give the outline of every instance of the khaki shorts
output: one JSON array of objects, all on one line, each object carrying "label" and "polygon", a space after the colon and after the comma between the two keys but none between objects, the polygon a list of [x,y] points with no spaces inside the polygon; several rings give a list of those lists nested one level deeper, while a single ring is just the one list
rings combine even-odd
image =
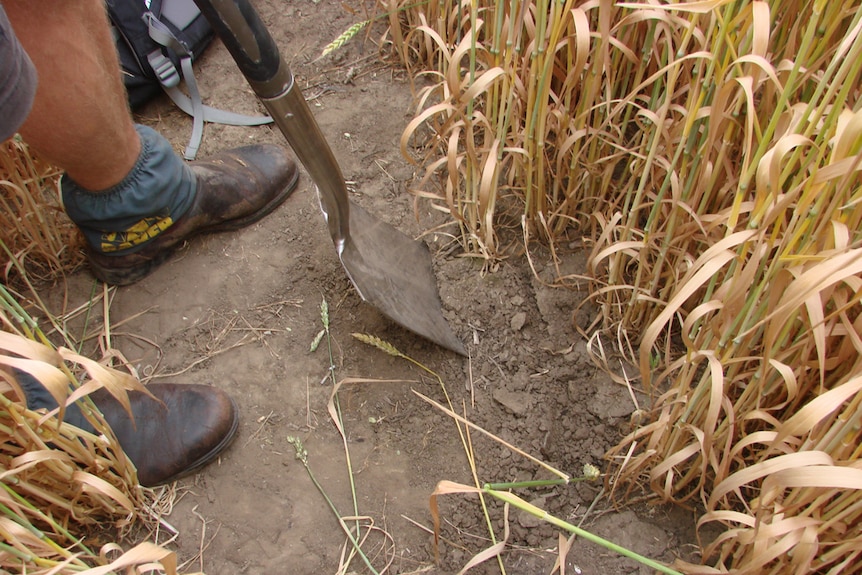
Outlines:
[{"label": "khaki shorts", "polygon": [[17,39],[4,10],[0,4],[0,141],[4,141],[16,133],[30,112],[37,83],[36,71],[30,59]]}]

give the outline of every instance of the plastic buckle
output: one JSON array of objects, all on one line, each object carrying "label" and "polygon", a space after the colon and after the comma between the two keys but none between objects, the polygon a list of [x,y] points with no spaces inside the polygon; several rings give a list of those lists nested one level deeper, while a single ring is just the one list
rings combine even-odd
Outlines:
[{"label": "plastic buckle", "polygon": [[171,60],[160,50],[156,50],[148,54],[147,58],[149,63],[162,85],[166,87],[175,87],[179,85],[181,80],[179,72]]}]

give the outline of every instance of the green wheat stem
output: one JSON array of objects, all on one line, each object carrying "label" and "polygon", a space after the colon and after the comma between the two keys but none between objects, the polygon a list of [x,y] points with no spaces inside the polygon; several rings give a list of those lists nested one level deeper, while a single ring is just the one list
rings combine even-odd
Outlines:
[{"label": "green wheat stem", "polygon": [[[55,319],[52,315],[47,313],[48,308],[44,303],[32,283],[22,264],[1,240],[0,245],[15,268],[31,293],[34,301],[41,310],[46,310],[46,315],[48,320],[58,332],[66,341],[68,347],[73,348],[75,347],[69,340],[64,330],[57,323]],[[47,345],[51,345],[48,339],[35,321],[29,318],[33,331],[28,333],[28,337],[41,342]],[[32,337],[31,333],[36,336],[38,337]],[[21,308],[18,304],[16,307]],[[29,317],[29,314],[24,314]]]},{"label": "green wheat stem", "polygon": [[300,439],[296,437],[288,436],[288,442],[292,444],[296,452],[296,458],[303,464],[310,479],[324,499],[338,521],[340,526],[350,541],[354,550],[361,558],[371,572],[375,575],[379,575],[378,571],[373,567],[368,558],[362,550],[357,539],[353,535],[351,530],[344,521],[333,502],[316,478],[308,462],[308,453],[303,447]]},{"label": "green wheat stem", "polygon": [[[329,362],[329,373],[333,386],[336,386],[335,366],[330,329],[330,320],[328,304],[325,298],[321,301],[321,318],[325,333],[327,343]],[[342,434],[342,439],[344,450],[354,512],[354,516],[358,517],[359,515],[355,481],[351,458],[346,438]],[[339,399],[336,391],[333,398],[337,413],[339,426],[343,430],[343,417]],[[358,536],[360,527],[358,519],[355,521],[356,531]]]},{"label": "green wheat stem", "polygon": [[[78,547],[90,556],[96,556],[80,539],[74,536],[60,524],[55,521],[14,490],[7,484],[3,481],[2,486],[9,496],[19,504],[25,507],[37,517],[48,525],[55,531],[74,543],[73,547]],[[47,545],[57,552],[68,557],[68,551],[63,548],[30,523],[26,518],[18,515],[6,506],[2,505],[3,514],[10,518],[29,530]],[[78,563],[83,566],[79,561]]]},{"label": "green wheat stem", "polygon": [[[407,360],[435,378],[443,392],[451,412],[455,413],[451,400],[441,377],[435,372],[426,366],[401,352],[391,344],[378,337],[366,334],[352,333],[353,337],[369,345],[376,347],[387,354]],[[474,463],[470,456],[471,452],[468,439],[465,435],[465,430],[456,423],[456,428],[468,459],[475,484],[479,487],[479,482]],[[497,538],[492,526],[485,498],[480,491],[479,497],[487,527],[493,544],[497,544]],[[499,555],[497,559],[502,572],[506,572]]]},{"label": "green wheat stem", "polygon": [[583,529],[551,515],[540,508],[525,501],[512,493],[487,488],[483,491],[500,500],[510,504],[555,526],[565,530],[591,542],[596,543],[623,556],[630,558],[658,571],[671,575],[682,575],[681,573],[665,565],[641,555]]}]

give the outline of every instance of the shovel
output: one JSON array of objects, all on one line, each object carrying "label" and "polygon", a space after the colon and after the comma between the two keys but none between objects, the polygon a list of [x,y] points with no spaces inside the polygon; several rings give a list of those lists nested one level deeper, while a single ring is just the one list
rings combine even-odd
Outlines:
[{"label": "shovel", "polygon": [[340,260],[349,278],[361,297],[395,322],[449,350],[466,356],[466,349],[444,318],[427,247],[371,215],[349,200],[343,175],[299,88],[295,86],[293,75],[282,58],[272,37],[248,0],[194,0],[228,49],[248,82],[275,122],[316,185],[324,217]]}]

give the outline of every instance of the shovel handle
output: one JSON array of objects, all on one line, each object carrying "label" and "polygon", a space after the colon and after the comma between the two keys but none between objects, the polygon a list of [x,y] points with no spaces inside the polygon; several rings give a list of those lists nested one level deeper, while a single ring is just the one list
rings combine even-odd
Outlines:
[{"label": "shovel handle", "polygon": [[248,0],[194,0],[230,53],[248,82],[265,107],[318,188],[330,233],[340,254],[349,236],[349,202],[344,178],[333,153],[312,114],[299,88],[295,87],[293,74],[283,59],[274,40],[257,13]]},{"label": "shovel handle", "polygon": [[[246,0],[241,1],[227,0],[195,0],[197,5],[230,52],[243,74],[249,82],[262,83],[266,84],[278,74],[280,56],[277,45],[252,5]],[[264,97],[271,97],[279,93],[264,94]]]}]

